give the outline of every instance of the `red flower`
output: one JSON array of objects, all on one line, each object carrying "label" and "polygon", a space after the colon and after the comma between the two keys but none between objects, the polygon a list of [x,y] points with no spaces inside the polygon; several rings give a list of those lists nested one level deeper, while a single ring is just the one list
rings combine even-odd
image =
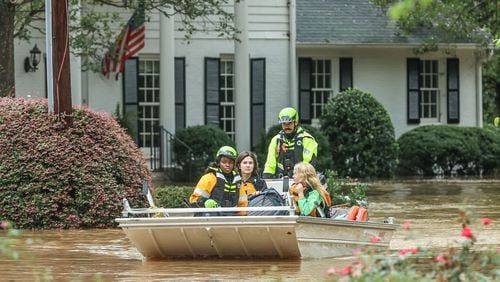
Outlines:
[{"label": "red flower", "polygon": [[483,219],[483,225],[487,225],[491,224],[492,220],[490,218],[486,217],[484,218]]},{"label": "red flower", "polygon": [[464,237],[471,239],[473,238],[472,230],[471,229],[469,226],[465,226],[462,230],[461,235]]},{"label": "red flower", "polygon": [[337,270],[336,272],[341,275],[349,275],[352,271],[352,266],[350,265],[348,265],[342,269]]},{"label": "red flower", "polygon": [[399,255],[403,256],[407,254],[410,250],[408,249],[402,249],[399,251]]},{"label": "red flower", "polygon": [[411,221],[409,220],[404,220],[406,221],[402,224],[404,225],[402,225],[404,230],[408,230],[410,229]]},{"label": "red flower", "polygon": [[381,238],[377,236],[373,237],[371,237],[370,240],[370,242],[375,243],[380,242],[381,240]]},{"label": "red flower", "polygon": [[445,263],[446,261],[446,259],[444,255],[438,255],[435,259],[435,261],[441,263]]}]

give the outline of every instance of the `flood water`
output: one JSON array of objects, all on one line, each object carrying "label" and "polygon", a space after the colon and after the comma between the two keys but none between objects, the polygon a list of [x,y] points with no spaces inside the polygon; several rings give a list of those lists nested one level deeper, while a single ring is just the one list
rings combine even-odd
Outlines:
[{"label": "flood water", "polygon": [[[328,279],[326,272],[330,267],[340,267],[350,262],[353,257],[316,260],[224,260],[220,259],[204,260],[166,260],[160,261],[144,260],[119,229],[95,230],[29,231],[25,231],[14,247],[22,253],[18,260],[8,259],[0,255],[0,281],[154,281],[177,280],[189,281],[196,280],[263,280],[267,281],[286,280],[314,281]],[[396,223],[403,223],[406,219],[411,221],[410,233],[400,228],[393,237],[390,248],[394,250],[416,246],[440,248],[459,244],[462,240],[458,212],[462,207],[473,212],[472,229],[478,240],[477,244],[478,248],[500,248],[500,212],[498,208],[500,200],[500,181],[421,181],[417,182],[380,183],[370,185],[368,193],[370,220],[381,221],[389,216],[396,217]],[[489,217],[493,221],[491,225],[483,227],[481,221],[482,217]],[[407,240],[408,234],[413,234],[412,238]],[[31,244],[25,244],[26,240],[32,240]]]}]

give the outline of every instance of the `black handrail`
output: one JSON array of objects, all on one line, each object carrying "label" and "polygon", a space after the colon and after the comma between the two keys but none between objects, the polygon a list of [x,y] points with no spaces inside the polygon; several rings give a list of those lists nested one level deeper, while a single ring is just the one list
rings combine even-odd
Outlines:
[{"label": "black handrail", "polygon": [[[174,160],[174,155],[173,146],[174,142],[176,142],[185,148],[188,152],[189,157],[192,159],[193,157],[193,152],[192,148],[183,141],[178,138],[162,126],[156,126],[154,130],[152,137],[152,143],[150,149],[150,166],[152,171],[157,171],[166,172],[168,176],[172,178],[175,174],[175,169],[178,167]],[[188,170],[187,175],[188,179],[191,179],[192,172]]]}]

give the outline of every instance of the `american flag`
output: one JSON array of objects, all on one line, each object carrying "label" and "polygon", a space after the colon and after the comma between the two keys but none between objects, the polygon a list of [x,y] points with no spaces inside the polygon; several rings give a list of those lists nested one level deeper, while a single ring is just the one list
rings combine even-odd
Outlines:
[{"label": "american flag", "polygon": [[145,16],[143,8],[138,8],[133,14],[118,36],[113,47],[105,53],[102,63],[102,71],[103,76],[109,79],[110,72],[123,72],[123,66],[125,61],[139,52],[145,46]]}]

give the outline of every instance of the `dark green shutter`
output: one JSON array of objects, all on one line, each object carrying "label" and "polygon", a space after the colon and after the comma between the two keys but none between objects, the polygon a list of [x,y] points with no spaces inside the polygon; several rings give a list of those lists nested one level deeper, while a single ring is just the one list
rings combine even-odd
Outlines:
[{"label": "dark green shutter", "polygon": [[254,148],[259,142],[262,134],[265,134],[265,114],[266,74],[266,63],[264,58],[258,58],[250,60],[250,78],[251,114],[251,148]]},{"label": "dark green shutter", "polygon": [[122,81],[123,85],[123,113],[129,122],[131,132],[130,133],[135,142],[136,142],[141,148],[143,144],[139,144],[138,131],[138,73],[139,62],[138,58],[131,58],[126,60],[124,64],[123,79]]},{"label": "dark green shutter", "polygon": [[311,110],[312,86],[312,67],[313,67],[311,58],[299,58],[299,118],[302,123],[311,123]]},{"label": "dark green shutter", "polygon": [[460,106],[459,83],[459,60],[455,58],[450,58],[452,59],[447,59],[447,123],[460,123]]},{"label": "dark green shutter", "polygon": [[219,58],[205,58],[205,120],[205,124],[209,125],[213,125],[219,128],[220,118],[220,77],[220,62]]},{"label": "dark green shutter", "polygon": [[417,58],[408,58],[407,61],[407,124],[416,124],[420,123],[421,110],[420,103],[420,60]]},{"label": "dark green shutter", "polygon": [[340,58],[339,61],[339,83],[340,87],[339,88],[340,92],[341,92],[348,89],[353,87],[353,59],[351,58]]},{"label": "dark green shutter", "polygon": [[186,127],[186,115],[185,98],[186,94],[185,87],[186,83],[185,74],[185,58],[175,58],[175,129],[181,129]]}]

